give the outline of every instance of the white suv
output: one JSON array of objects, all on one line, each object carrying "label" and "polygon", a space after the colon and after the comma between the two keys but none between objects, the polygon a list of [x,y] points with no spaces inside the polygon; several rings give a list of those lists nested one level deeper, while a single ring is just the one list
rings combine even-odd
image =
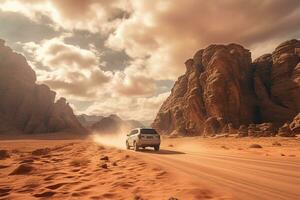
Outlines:
[{"label": "white suv", "polygon": [[156,131],[155,129],[145,128],[136,128],[138,129],[133,129],[128,135],[127,133],[126,145],[127,149],[130,149],[130,147],[133,147],[136,152],[139,148],[140,147],[144,148],[149,147],[154,147],[154,150],[158,151],[160,147],[160,136]]}]

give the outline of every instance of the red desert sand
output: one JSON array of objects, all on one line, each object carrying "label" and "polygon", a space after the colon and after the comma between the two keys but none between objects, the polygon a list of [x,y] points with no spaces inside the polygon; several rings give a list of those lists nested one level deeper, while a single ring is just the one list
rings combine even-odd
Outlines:
[{"label": "red desert sand", "polygon": [[[210,199],[297,199],[300,194],[299,188],[300,180],[300,140],[296,138],[285,139],[280,137],[268,138],[213,138],[192,137],[188,138],[163,138],[162,150],[158,152],[148,149],[137,152],[125,150],[122,145],[113,147],[100,144],[101,138],[59,140],[37,139],[0,140],[1,150],[5,150],[8,154],[0,160],[0,199],[10,199],[17,200],[46,198],[51,199],[123,199],[142,200]],[[250,148],[252,144],[258,144],[263,148]]]}]

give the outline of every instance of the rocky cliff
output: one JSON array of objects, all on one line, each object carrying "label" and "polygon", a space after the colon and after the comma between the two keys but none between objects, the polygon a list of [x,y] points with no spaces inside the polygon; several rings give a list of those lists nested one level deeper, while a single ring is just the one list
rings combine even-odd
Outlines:
[{"label": "rocky cliff", "polygon": [[55,92],[51,91],[48,86],[36,84],[36,75],[23,56],[12,51],[9,47],[5,46],[4,42],[2,39],[0,42],[0,133],[14,132],[27,133],[40,133],[53,132],[65,130],[70,130],[78,132],[84,132],[85,130],[80,124],[73,113],[72,109],[66,101],[66,100],[62,98],[55,102]]},{"label": "rocky cliff", "polygon": [[300,41],[296,40],[290,40],[279,45],[272,54],[263,55],[252,62],[250,51],[238,44],[220,45],[211,45],[204,49],[199,50],[192,59],[189,59],[185,62],[186,70],[185,74],[178,78],[172,90],[170,95],[161,107],[152,125],[155,128],[160,132],[168,134],[175,133],[186,135],[191,135],[212,134],[241,128],[246,130],[246,135],[250,135],[252,130],[261,132],[265,129],[275,130],[287,122],[291,122],[296,115],[300,112]]}]

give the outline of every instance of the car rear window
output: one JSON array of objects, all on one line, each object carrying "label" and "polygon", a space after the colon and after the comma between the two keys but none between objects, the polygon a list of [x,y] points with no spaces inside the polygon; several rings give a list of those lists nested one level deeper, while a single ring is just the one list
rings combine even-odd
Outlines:
[{"label": "car rear window", "polygon": [[140,133],[141,131],[141,134],[159,134],[155,131],[157,130],[151,129],[141,129]]}]

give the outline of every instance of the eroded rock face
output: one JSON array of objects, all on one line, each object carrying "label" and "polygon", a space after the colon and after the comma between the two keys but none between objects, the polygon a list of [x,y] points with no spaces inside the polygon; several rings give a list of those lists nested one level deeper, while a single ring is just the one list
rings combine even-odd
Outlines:
[{"label": "eroded rock face", "polygon": [[36,74],[28,64],[23,56],[14,52],[8,47],[4,45],[4,41],[2,39],[0,42],[0,120],[1,124],[0,129],[0,133],[6,133],[12,131],[27,133],[43,133],[66,130],[70,130],[78,132],[85,131],[75,117],[71,108],[68,104],[65,99],[59,99],[55,104],[55,92],[51,91],[49,87],[45,85],[40,85],[36,84]]},{"label": "eroded rock face", "polygon": [[253,63],[255,68],[254,85],[255,90],[258,100],[260,117],[262,122],[271,122],[278,126],[290,121],[295,116],[300,112],[300,57],[299,55],[300,41],[296,40],[290,40],[279,45],[272,54],[268,54],[256,59]]},{"label": "eroded rock face", "polygon": [[237,127],[241,124],[247,124],[255,121],[255,107],[254,103],[255,97],[254,93],[251,89],[252,74],[251,55],[249,51],[241,46],[236,44],[228,45],[212,45],[205,49],[197,52],[193,59],[189,59],[185,64],[187,69],[185,74],[178,79],[173,88],[171,94],[163,104],[153,124],[153,125],[159,132],[170,133],[175,130],[182,134],[198,134],[203,132],[206,126],[204,126],[208,118],[213,117],[218,117],[223,118],[224,124],[231,123]]},{"label": "eroded rock face", "polygon": [[[177,80],[171,92],[171,94],[163,104],[157,115],[152,126],[162,133],[170,134],[175,131],[183,135],[190,134],[207,134],[207,120],[212,119],[222,118],[225,126],[231,125],[232,129],[239,129],[240,135],[248,135],[248,124],[255,124],[252,128],[259,130],[267,129],[268,133],[261,136],[273,135],[276,130],[286,122],[290,122],[300,111],[300,41],[296,40],[290,40],[279,45],[272,54],[266,54],[251,62],[251,54],[248,50],[237,44],[221,45],[212,45],[204,49],[198,51],[193,58],[186,61],[186,73]],[[252,136],[259,136],[260,131],[256,131]],[[258,126],[256,124],[264,124]]]}]

